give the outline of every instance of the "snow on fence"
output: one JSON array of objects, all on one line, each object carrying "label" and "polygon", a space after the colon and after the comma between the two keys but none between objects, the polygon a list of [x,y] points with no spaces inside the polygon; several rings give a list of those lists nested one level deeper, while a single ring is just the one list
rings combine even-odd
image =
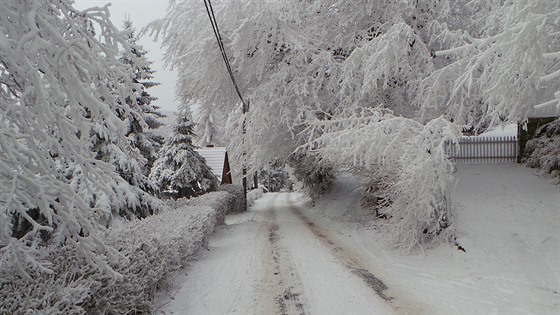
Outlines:
[{"label": "snow on fence", "polygon": [[518,140],[516,136],[498,136],[494,137],[464,137],[459,140],[459,145],[457,146],[448,143],[447,146],[446,151],[449,157],[457,163],[497,163],[504,162],[515,163],[518,155]]}]

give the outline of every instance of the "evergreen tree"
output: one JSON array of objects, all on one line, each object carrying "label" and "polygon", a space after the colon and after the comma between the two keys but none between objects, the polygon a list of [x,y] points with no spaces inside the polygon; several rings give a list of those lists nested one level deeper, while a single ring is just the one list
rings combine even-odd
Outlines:
[{"label": "evergreen tree", "polygon": [[[102,99],[107,102],[114,102],[117,117],[122,120],[125,126],[125,150],[116,150],[113,138],[101,133],[94,134],[94,150],[98,159],[114,166],[119,175],[131,185],[137,191],[139,202],[131,204],[127,203],[111,202],[109,206],[118,214],[127,218],[138,217],[145,217],[159,211],[154,195],[158,190],[148,178],[150,168],[155,158],[155,151],[159,145],[155,140],[157,136],[151,136],[148,132],[150,125],[156,128],[162,124],[156,119],[161,115],[151,103],[155,98],[147,93],[145,89],[159,84],[145,80],[152,78],[154,71],[150,69],[150,63],[145,56],[146,52],[136,43],[137,39],[131,22],[127,20],[124,25],[125,31],[120,33],[126,42],[121,48],[118,59],[125,72],[121,74],[118,81],[106,85],[115,94],[122,89],[126,89],[126,98],[106,97]],[[122,84],[126,82],[131,82],[126,87]]]},{"label": "evergreen tree", "polygon": [[158,158],[155,162],[150,174],[150,178],[161,191],[171,191],[177,194],[177,198],[196,196],[198,194],[216,190],[218,186],[218,180],[206,163],[203,157],[196,152],[192,142],[193,132],[194,127],[192,121],[190,111],[184,109],[179,113],[177,122],[173,127],[172,134],[168,136],[158,154]]},{"label": "evergreen tree", "polygon": [[[125,36],[129,44],[129,51],[123,51],[120,58],[121,62],[130,66],[133,76],[132,81],[139,85],[134,91],[134,95],[137,105],[141,111],[141,115],[146,125],[143,126],[133,119],[130,120],[129,136],[132,135],[133,141],[133,145],[138,148],[143,156],[147,161],[144,174],[149,174],[151,168],[156,158],[157,151],[161,146],[163,139],[152,131],[164,125],[159,119],[166,116],[158,110],[161,108],[151,103],[158,98],[149,94],[147,90],[152,87],[160,85],[160,83],[151,81],[155,72],[151,67],[152,62],[147,60],[146,56],[148,52],[137,44],[138,37],[135,33],[135,29],[129,19],[125,19],[123,27]],[[130,98],[128,101],[129,105],[133,102]]]}]

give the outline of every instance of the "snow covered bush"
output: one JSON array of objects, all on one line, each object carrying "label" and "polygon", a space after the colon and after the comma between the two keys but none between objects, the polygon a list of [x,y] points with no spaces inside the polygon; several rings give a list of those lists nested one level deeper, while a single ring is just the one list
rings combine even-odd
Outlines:
[{"label": "snow covered bush", "polygon": [[261,198],[264,194],[263,189],[261,188],[258,188],[248,191],[247,196],[247,206],[248,208],[252,206],[257,199]]},{"label": "snow covered bush", "polygon": [[229,185],[221,185],[218,190],[227,192],[234,196],[234,200],[233,201],[230,209],[227,213],[233,213],[246,211],[245,207],[246,203],[244,191],[243,186],[241,185],[227,184]]},{"label": "snow covered bush", "polygon": [[208,238],[218,224],[222,224],[225,215],[230,209],[234,196],[225,192],[216,192],[197,198],[169,201],[169,210],[144,219],[127,222],[120,226],[107,230],[101,237],[107,245],[111,246],[119,258],[111,262],[110,267],[120,276],[116,277],[90,264],[78,247],[63,247],[51,246],[38,250],[36,260],[48,266],[53,272],[46,272],[36,269],[27,271],[31,278],[23,277],[15,265],[0,269],[0,314],[115,314],[150,313],[151,301],[156,290],[164,288],[168,277],[192,260],[198,251],[207,244]]},{"label": "snow covered bush", "polygon": [[442,118],[435,119],[424,125],[414,120],[394,116],[384,110],[371,110],[344,117],[332,117],[328,120],[318,120],[308,128],[307,132],[320,134],[302,148],[316,155],[318,159],[354,170],[357,175],[361,177],[365,187],[370,187],[378,200],[382,200],[382,205],[378,209],[381,214],[389,218],[390,229],[387,235],[392,243],[401,250],[408,251],[439,234],[452,223],[449,195],[449,190],[454,167],[446,155],[446,142],[456,143],[460,133],[459,128]]},{"label": "snow covered bush", "polygon": [[539,169],[541,174],[548,174],[555,178],[556,183],[560,183],[560,118],[554,121],[540,127],[535,133],[535,137],[527,142],[523,159],[524,163],[530,167]]},{"label": "snow covered bush", "polygon": [[110,283],[113,278],[106,274],[92,267],[74,247],[60,247],[50,246],[39,251],[35,259],[52,269],[52,273],[34,269],[27,271],[31,279],[26,278],[21,276],[21,272],[14,265],[0,269],[0,314],[84,314],[88,310],[83,306],[91,300],[91,293],[99,289],[103,282]]}]

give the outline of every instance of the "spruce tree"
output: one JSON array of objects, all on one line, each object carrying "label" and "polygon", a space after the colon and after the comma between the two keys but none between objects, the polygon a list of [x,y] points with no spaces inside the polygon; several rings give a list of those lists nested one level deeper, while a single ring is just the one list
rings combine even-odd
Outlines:
[{"label": "spruce tree", "polygon": [[218,180],[206,163],[205,159],[196,152],[192,142],[194,125],[193,124],[190,111],[188,109],[184,109],[179,113],[177,122],[173,127],[173,132],[166,138],[162,147],[158,153],[158,157],[154,164],[150,174],[150,178],[161,191],[173,192],[177,198],[196,196],[198,194],[210,191],[216,190],[218,185]]},{"label": "spruce tree", "polygon": [[[126,38],[129,43],[129,51],[123,51],[120,58],[121,62],[130,66],[132,73],[132,80],[137,84],[137,88],[133,91],[135,99],[141,115],[145,123],[143,127],[137,120],[131,119],[129,133],[133,139],[133,145],[138,148],[143,156],[147,161],[144,174],[149,174],[151,168],[156,158],[156,154],[162,143],[163,139],[152,131],[164,125],[159,119],[166,116],[159,111],[160,107],[151,103],[158,98],[149,94],[147,90],[152,87],[160,85],[160,83],[152,81],[155,71],[151,67],[152,62],[148,60],[146,56],[148,52],[141,46],[137,44],[138,39],[131,21],[127,19],[123,22],[124,33]],[[127,100],[130,106],[132,99]]]}]

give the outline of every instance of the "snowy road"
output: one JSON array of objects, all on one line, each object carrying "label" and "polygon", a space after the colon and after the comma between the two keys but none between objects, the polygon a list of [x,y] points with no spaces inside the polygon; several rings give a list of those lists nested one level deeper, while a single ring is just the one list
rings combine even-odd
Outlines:
[{"label": "snowy road", "polygon": [[174,280],[179,289],[160,299],[162,305],[157,310],[156,314],[207,314],[226,313],[249,314],[351,314],[418,314],[426,311],[415,308],[400,295],[380,276],[380,272],[357,253],[338,242],[336,233],[328,230],[309,220],[291,200],[292,195],[288,193],[266,194],[249,212],[228,216],[225,226],[221,226],[210,242],[208,250],[201,253],[199,259],[181,275]]}]

